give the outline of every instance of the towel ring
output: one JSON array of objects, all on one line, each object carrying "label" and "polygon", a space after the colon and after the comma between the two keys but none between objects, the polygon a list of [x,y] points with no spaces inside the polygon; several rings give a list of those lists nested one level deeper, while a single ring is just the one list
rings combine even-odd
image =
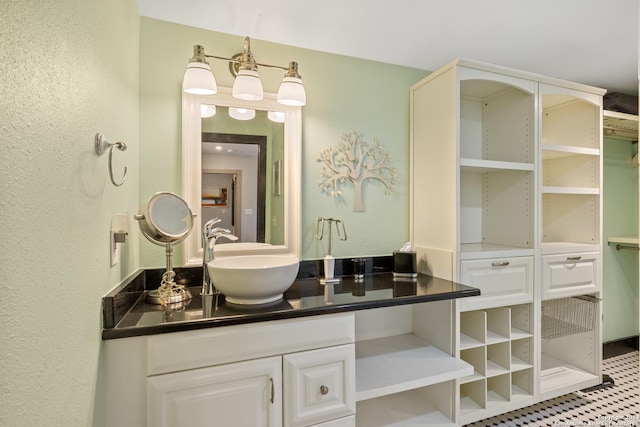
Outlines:
[{"label": "towel ring", "polygon": [[94,143],[95,151],[98,156],[102,156],[109,148],[109,174],[112,182],[114,186],[118,187],[123,185],[125,181],[127,173],[127,168],[125,165],[122,179],[121,179],[120,183],[117,183],[114,178],[112,164],[112,156],[114,147],[121,151],[125,151],[127,149],[127,145],[123,142],[110,143],[106,140],[102,134],[96,133]]}]

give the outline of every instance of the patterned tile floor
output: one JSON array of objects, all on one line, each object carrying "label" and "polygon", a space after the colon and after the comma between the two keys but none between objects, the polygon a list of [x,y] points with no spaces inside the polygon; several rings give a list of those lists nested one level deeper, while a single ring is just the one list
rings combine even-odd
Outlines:
[{"label": "patterned tile floor", "polygon": [[624,427],[640,427],[639,351],[635,350],[621,355],[608,358],[603,361],[603,373],[609,375],[613,380],[615,385],[591,391],[583,391],[563,396],[512,412],[470,424],[466,427],[513,426],[544,426],[561,427],[565,426]]}]

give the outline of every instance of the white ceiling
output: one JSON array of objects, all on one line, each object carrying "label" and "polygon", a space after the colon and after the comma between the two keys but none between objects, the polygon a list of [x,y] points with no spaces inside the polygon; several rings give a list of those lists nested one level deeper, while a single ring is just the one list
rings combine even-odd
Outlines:
[{"label": "white ceiling", "polygon": [[600,87],[613,91],[634,94],[638,93],[638,42],[639,0],[321,0],[137,0],[141,15],[162,20],[289,45],[433,71],[459,56]]}]

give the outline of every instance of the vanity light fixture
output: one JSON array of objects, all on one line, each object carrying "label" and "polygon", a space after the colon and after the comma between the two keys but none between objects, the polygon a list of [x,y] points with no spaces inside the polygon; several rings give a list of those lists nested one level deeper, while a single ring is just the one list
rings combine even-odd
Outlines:
[{"label": "vanity light fixture", "polygon": [[215,105],[207,104],[201,104],[201,118],[208,118],[214,116],[216,113],[216,107]]},{"label": "vanity light fixture", "polygon": [[229,58],[205,54],[203,45],[194,45],[193,55],[185,72],[183,80],[183,90],[187,93],[201,95],[211,95],[217,93],[217,84],[207,58],[229,61],[231,70],[235,77],[231,95],[238,99],[255,101],[262,100],[264,96],[263,86],[258,73],[258,66],[279,69],[286,71],[276,97],[278,103],[291,106],[304,106],[306,102],[306,94],[301,77],[298,72],[298,62],[290,62],[288,67],[284,67],[256,62],[250,49],[250,39],[246,36],[242,53]]},{"label": "vanity light fixture", "polygon": [[285,116],[284,112],[278,111],[268,111],[267,115],[269,120],[270,120],[277,123],[284,123],[285,121]]},{"label": "vanity light fixture", "polygon": [[229,116],[237,120],[250,120],[255,118],[256,113],[254,109],[241,108],[233,107],[229,107]]}]

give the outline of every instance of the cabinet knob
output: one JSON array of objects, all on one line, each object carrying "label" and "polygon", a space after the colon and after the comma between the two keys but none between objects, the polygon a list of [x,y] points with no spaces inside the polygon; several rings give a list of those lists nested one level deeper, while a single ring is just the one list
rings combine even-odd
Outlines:
[{"label": "cabinet knob", "polygon": [[320,388],[320,393],[323,395],[327,395],[329,391],[329,388],[327,386],[323,385]]},{"label": "cabinet knob", "polygon": [[577,261],[581,260],[581,256],[569,256],[568,258],[567,256],[567,261]]}]

